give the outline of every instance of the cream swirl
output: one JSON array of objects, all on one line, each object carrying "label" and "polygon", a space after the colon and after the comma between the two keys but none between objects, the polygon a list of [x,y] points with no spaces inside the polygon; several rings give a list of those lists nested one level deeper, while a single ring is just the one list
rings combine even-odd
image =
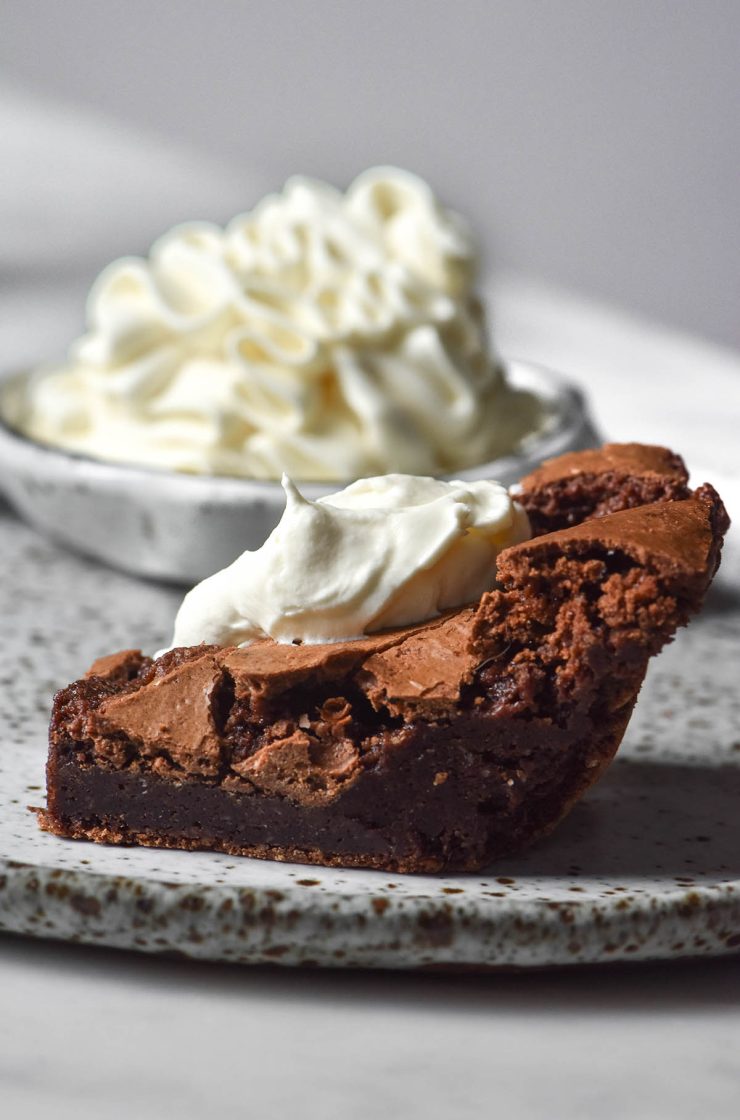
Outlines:
[{"label": "cream swirl", "polygon": [[243,553],[234,563],[197,585],[186,596],[177,615],[172,646],[188,646],[204,642],[222,645],[243,645],[268,636],[282,643],[317,643],[351,639],[376,630],[416,623],[436,616],[443,610],[476,600],[495,583],[495,558],[501,550],[530,536],[528,516],[501,485],[491,481],[445,482],[429,478],[395,474],[361,480],[315,502],[305,499],[288,477],[283,478],[287,506],[281,521],[259,551]]},{"label": "cream swirl", "polygon": [[279,479],[283,470],[302,479],[335,480],[392,470],[439,474],[471,466],[512,450],[537,421],[531,397],[512,391],[489,353],[482,311],[474,290],[475,255],[469,230],[460,217],[442,207],[424,181],[398,169],[380,168],[363,173],[344,194],[322,182],[297,177],[223,229],[206,223],[178,226],[154,244],[148,259],[126,258],[112,263],[95,282],[87,302],[88,332],[71,347],[67,365],[35,375],[18,425],[35,439],[94,456],[192,472]]}]

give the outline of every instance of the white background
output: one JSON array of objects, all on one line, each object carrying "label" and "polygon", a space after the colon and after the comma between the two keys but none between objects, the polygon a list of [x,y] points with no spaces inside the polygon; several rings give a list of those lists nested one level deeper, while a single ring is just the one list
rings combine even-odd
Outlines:
[{"label": "white background", "polygon": [[[493,266],[582,291],[724,343],[740,344],[738,236],[740,225],[740,3],[720,0],[448,0],[315,0],[254,3],[126,0],[0,0],[0,315],[4,365],[49,356],[81,326],[81,299],[94,272],[116,253],[141,250],[173,220],[194,216],[225,219],[298,169],[343,183],[370,162],[397,161],[429,177],[446,199],[475,218]],[[510,976],[466,977],[279,972],[188,964],[4,937],[0,941],[0,1114],[4,1116],[145,1120],[293,1116],[306,1120],[536,1118],[730,1120],[740,1100],[740,960]],[[736,358],[654,330],[524,285],[499,298],[503,348],[559,365],[588,382],[589,370],[610,368],[610,394],[593,401],[598,421],[610,435],[653,438],[639,400],[665,400],[665,438],[727,472],[736,425],[729,402],[738,377]],[[676,418],[688,398],[696,403],[690,432]],[[713,395],[702,392],[702,379],[711,367]]]},{"label": "white background", "polygon": [[[740,345],[740,3],[734,0],[274,0],[4,0],[0,7],[0,62],[7,77],[200,147],[204,158],[227,162],[244,177],[243,202],[224,198],[221,214],[210,196],[208,213],[189,216],[225,218],[298,170],[343,183],[371,162],[399,162],[429,178],[447,201],[473,216],[493,263],[593,295],[730,344]],[[142,223],[140,250],[161,229]],[[104,214],[107,198],[101,193],[96,205]]]}]

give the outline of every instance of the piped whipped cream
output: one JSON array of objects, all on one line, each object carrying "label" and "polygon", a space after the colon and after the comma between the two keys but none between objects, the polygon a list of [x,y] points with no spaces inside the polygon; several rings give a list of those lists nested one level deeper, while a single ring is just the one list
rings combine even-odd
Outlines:
[{"label": "piped whipped cream", "polygon": [[439,204],[426,182],[397,168],[377,168],[362,174],[344,194],[323,182],[297,177],[224,228],[200,222],[176,227],[153,245],[148,259],[126,258],[112,263],[95,282],[87,303],[88,332],[70,348],[68,361],[61,367],[38,371],[12,421],[34,439],[95,457],[191,472],[278,479],[284,471],[300,479],[340,480],[392,470],[445,475],[511,451],[538,424],[534,400],[509,386],[489,349],[482,309],[475,292],[476,255],[468,227],[459,216]]},{"label": "piped whipped cream", "polygon": [[282,477],[287,503],[281,522],[259,550],[242,554],[234,563],[197,585],[184,599],[176,618],[172,647],[207,643],[242,646],[267,636],[281,643],[320,643],[357,638],[373,631],[421,622],[436,616],[443,610],[474,601],[495,585],[495,558],[501,550],[530,536],[529,518],[501,484],[489,481],[445,482],[426,477],[393,474],[359,480],[345,489],[312,502],[304,498],[290,478]]}]

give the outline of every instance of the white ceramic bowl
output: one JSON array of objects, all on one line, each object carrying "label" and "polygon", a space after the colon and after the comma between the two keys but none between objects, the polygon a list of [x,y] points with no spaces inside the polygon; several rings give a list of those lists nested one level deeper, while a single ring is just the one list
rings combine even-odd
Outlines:
[{"label": "white ceramic bowl", "polygon": [[[23,517],[55,540],[116,567],[138,575],[191,584],[232,562],[243,550],[258,548],[282,516],[285,496],[278,482],[211,476],[198,476],[97,460],[44,446],[14,431],[0,419],[0,489]],[[509,486],[547,457],[593,445],[598,440],[580,391],[559,375],[524,362],[506,362],[507,375],[512,385],[532,391],[543,401],[549,418],[544,430],[528,438],[520,452],[453,474],[462,479],[494,478]],[[340,488],[342,483],[300,483],[304,495],[313,499]]]}]

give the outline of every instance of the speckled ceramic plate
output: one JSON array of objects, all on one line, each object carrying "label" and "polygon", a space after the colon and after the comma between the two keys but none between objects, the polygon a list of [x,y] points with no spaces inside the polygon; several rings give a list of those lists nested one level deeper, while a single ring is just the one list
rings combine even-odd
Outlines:
[{"label": "speckled ceramic plate", "polygon": [[109,848],[62,840],[39,832],[28,806],[42,804],[48,702],[54,689],[79,675],[99,652],[135,645],[157,649],[168,635],[179,594],[117,574],[61,551],[0,510],[0,617],[4,622],[0,653],[0,928],[19,933],[236,962],[388,967],[526,967],[610,960],[722,954],[740,950],[740,703],[737,666],[740,646],[740,595],[726,578],[715,590],[704,615],[654,662],[618,761],[555,834],[520,858],[501,861],[486,874],[444,877],[410,877],[275,864],[208,854]]}]

